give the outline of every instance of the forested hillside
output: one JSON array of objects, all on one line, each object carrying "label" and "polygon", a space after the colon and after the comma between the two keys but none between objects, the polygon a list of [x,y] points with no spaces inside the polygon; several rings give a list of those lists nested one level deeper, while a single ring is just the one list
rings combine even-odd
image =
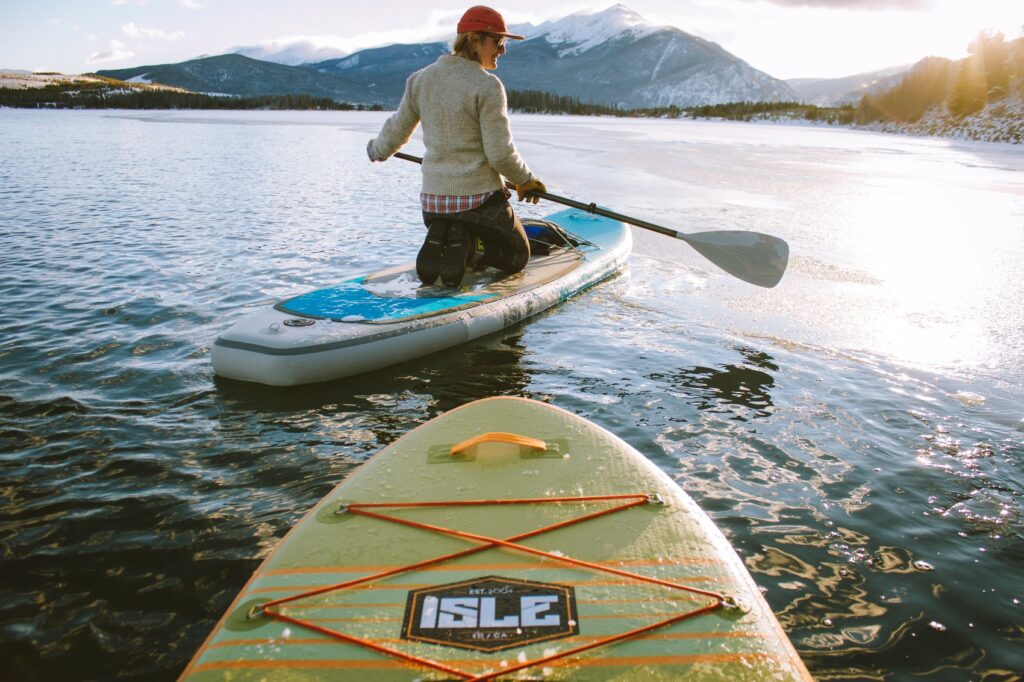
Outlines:
[{"label": "forested hillside", "polygon": [[213,96],[155,84],[133,83],[95,75],[65,77],[61,74],[33,74],[19,77],[12,74],[0,80],[0,106],[23,108],[112,109],[225,109],[242,110],[249,109],[334,110],[381,109],[377,107],[350,104],[327,98],[304,95],[265,96],[244,98],[240,97]]},{"label": "forested hillside", "polygon": [[894,125],[905,131],[926,134],[950,134],[960,137],[1020,142],[1024,139],[1024,37],[1008,42],[1002,33],[987,32],[981,34],[969,45],[969,57],[958,61],[939,58],[928,58],[918,63],[897,86],[883,93],[867,95],[861,100],[856,113],[856,122],[861,125],[873,124],[884,129]]}]

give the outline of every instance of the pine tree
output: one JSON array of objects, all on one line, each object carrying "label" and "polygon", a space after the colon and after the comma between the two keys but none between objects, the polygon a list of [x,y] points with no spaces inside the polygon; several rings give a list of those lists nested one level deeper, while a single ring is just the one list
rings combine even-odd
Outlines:
[{"label": "pine tree", "polygon": [[985,86],[985,92],[989,100],[1001,99],[1007,95],[1010,80],[1009,57],[1009,47],[1005,42],[1003,33],[997,32],[982,32],[968,47],[969,53],[977,58],[981,76]]},{"label": "pine tree", "polygon": [[985,78],[977,56],[972,55],[960,62],[948,103],[948,108],[954,115],[962,117],[974,113],[984,107],[987,101]]},{"label": "pine tree", "polygon": [[1011,81],[1016,81],[1017,87],[1020,93],[1024,95],[1024,37],[1020,37],[1010,43],[1008,47],[1009,57],[1009,64]]},{"label": "pine tree", "polygon": [[951,75],[953,64],[949,60],[933,57],[922,60],[905,76],[897,86],[881,93],[864,95],[856,112],[856,121],[861,124],[879,120],[906,122],[916,122],[930,109],[943,104],[949,95]]}]

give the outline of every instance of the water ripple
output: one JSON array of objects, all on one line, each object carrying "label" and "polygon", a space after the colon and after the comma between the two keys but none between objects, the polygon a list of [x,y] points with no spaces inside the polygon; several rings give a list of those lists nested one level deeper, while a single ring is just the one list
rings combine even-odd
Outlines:
[{"label": "water ripple", "polygon": [[[283,389],[242,384],[212,377],[208,348],[218,333],[244,312],[290,294],[412,258],[423,229],[407,191],[419,182],[412,164],[367,167],[361,145],[379,119],[262,124],[258,113],[243,126],[213,115],[144,114],[0,111],[6,162],[0,166],[0,291],[8,308],[0,322],[0,662],[14,680],[176,677],[258,562],[306,509],[373,453],[432,416],[489,394],[521,395],[551,402],[600,424],[640,449],[698,500],[734,544],[814,674],[821,679],[1009,679],[1023,668],[1019,567],[1024,560],[1021,392],[986,376],[924,371],[887,353],[886,343],[820,344],[785,329],[821,311],[817,296],[885,306],[885,278],[858,265],[839,265],[813,248],[847,234],[837,227],[801,237],[804,250],[778,292],[755,292],[727,282],[707,264],[640,239],[628,272],[523,325],[445,353],[340,382]],[[702,197],[688,217],[724,223],[764,218],[785,235],[785,200],[767,207],[758,197],[807,189],[781,181],[771,192],[737,191]],[[703,154],[708,166],[688,169],[707,186],[736,183],[738,163]],[[592,148],[592,131],[540,117],[531,126],[556,125],[566,150]],[[822,200],[863,206],[856,186]],[[744,145],[716,134],[716,148],[743,155]],[[672,218],[671,196],[651,212]],[[901,316],[943,328],[942,317]],[[674,131],[656,153],[670,155]],[[733,127],[738,136],[763,134]]]}]

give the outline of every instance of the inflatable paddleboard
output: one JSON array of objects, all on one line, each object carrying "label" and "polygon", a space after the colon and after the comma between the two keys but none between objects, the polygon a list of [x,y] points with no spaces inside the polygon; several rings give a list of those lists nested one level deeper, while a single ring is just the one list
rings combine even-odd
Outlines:
[{"label": "inflatable paddleboard", "polygon": [[461,288],[421,287],[412,263],[350,280],[339,285],[303,294],[247,316],[223,333],[212,347],[214,372],[223,377],[280,386],[326,381],[373,370],[432,353],[502,329],[546,309],[617,272],[623,266],[632,246],[631,233],[623,223],[572,209],[549,216],[546,221],[524,221],[536,251],[522,272],[506,277],[493,268],[480,273],[469,273]]},{"label": "inflatable paddleboard", "polygon": [[605,680],[811,680],[810,676],[740,559],[715,525],[667,475],[616,436],[564,410],[522,398],[490,398],[463,406],[422,425],[379,452],[334,489],[291,530],[248,582],[182,675],[187,680]]}]

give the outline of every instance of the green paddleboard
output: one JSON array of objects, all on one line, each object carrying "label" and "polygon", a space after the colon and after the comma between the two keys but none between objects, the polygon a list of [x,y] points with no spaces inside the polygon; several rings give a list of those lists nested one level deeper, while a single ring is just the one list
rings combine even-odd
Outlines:
[{"label": "green paddleboard", "polygon": [[358,468],[300,521],[254,574],[182,675],[187,680],[673,680],[811,680],[810,676],[740,559],[714,524],[669,477],[633,448],[603,429],[557,407],[519,398],[490,398],[455,409],[406,434]]}]

